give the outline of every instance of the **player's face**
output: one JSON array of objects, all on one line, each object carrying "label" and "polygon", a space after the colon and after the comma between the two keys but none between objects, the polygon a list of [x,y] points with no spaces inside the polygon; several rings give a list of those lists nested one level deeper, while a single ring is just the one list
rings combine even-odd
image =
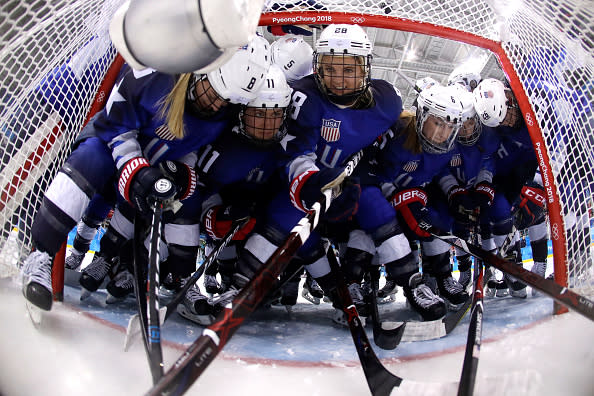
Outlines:
[{"label": "player's face", "polygon": [[281,126],[284,118],[284,108],[271,108],[267,109],[263,108],[248,107],[244,110],[243,119],[245,133],[259,141],[267,141],[273,139]]},{"label": "player's face", "polygon": [[516,99],[511,90],[506,89],[505,92],[507,103],[508,108],[504,119],[500,125],[511,127],[517,127],[521,123],[522,115],[518,105]]},{"label": "player's face", "polygon": [[227,105],[227,101],[220,97],[209,82],[208,79],[205,78],[197,82],[195,90],[197,105],[202,111],[214,113],[218,112],[219,110]]},{"label": "player's face", "polygon": [[431,114],[429,114],[426,120],[423,125],[423,135],[430,141],[435,144],[439,144],[444,142],[448,140],[448,139],[454,131],[455,125]]},{"label": "player's face", "polygon": [[362,58],[348,55],[324,55],[320,57],[319,72],[322,76],[322,80],[327,90],[334,95],[341,96],[351,94],[360,89],[364,86],[365,78],[365,73]]},{"label": "player's face", "polygon": [[474,131],[476,124],[476,119],[474,118],[470,118],[464,122],[458,134],[459,137],[464,138],[470,138],[472,135]]}]

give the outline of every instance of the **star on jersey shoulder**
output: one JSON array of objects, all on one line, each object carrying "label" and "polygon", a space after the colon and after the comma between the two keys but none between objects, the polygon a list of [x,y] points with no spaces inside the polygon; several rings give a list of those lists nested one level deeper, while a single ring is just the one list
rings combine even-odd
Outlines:
[{"label": "star on jersey shoulder", "polygon": [[116,83],[109,97],[105,106],[106,112],[109,115],[112,105],[117,102],[125,102],[126,100],[119,92],[119,88],[121,85],[123,81],[123,79]]},{"label": "star on jersey shoulder", "polygon": [[296,137],[292,135],[288,134],[283,137],[283,138],[280,142],[280,144],[286,152],[288,142],[295,139]]}]

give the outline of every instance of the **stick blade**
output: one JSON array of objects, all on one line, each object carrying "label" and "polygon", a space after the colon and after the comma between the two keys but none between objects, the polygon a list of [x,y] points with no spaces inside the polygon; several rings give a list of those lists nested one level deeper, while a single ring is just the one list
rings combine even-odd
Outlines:
[{"label": "stick blade", "polygon": [[394,328],[387,328],[387,322],[384,322],[378,325],[374,325],[373,330],[374,341],[377,346],[385,350],[392,350],[396,348],[401,341],[405,330],[406,322],[400,324]]},{"label": "stick blade", "polygon": [[135,314],[130,317],[127,328],[124,343],[124,351],[127,352],[132,344],[134,338],[141,332],[139,314]]}]

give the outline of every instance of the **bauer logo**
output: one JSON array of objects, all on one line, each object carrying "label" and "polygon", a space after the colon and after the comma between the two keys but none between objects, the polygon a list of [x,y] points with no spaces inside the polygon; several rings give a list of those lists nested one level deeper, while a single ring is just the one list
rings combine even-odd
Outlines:
[{"label": "bauer logo", "polygon": [[325,140],[329,142],[334,142],[340,139],[340,133],[339,129],[340,127],[341,121],[336,120],[332,119],[322,119],[321,135]]},{"label": "bauer logo", "polygon": [[172,183],[167,179],[161,178],[156,181],[154,185],[155,191],[159,193],[165,193],[171,190],[172,188]]}]

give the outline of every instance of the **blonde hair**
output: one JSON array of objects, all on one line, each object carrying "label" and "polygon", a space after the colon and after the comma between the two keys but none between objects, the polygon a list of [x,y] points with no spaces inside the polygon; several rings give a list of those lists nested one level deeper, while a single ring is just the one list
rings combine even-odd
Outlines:
[{"label": "blonde hair", "polygon": [[170,131],[176,138],[181,139],[185,136],[185,128],[183,120],[188,86],[192,73],[186,73],[180,75],[171,91],[160,103],[159,115],[166,120],[167,125]]},{"label": "blonde hair", "polygon": [[403,148],[410,152],[414,154],[418,154],[422,153],[422,147],[417,134],[416,129],[416,117],[415,113],[404,109],[400,115],[398,123],[399,125],[399,135],[405,135],[406,138],[403,144]]}]

